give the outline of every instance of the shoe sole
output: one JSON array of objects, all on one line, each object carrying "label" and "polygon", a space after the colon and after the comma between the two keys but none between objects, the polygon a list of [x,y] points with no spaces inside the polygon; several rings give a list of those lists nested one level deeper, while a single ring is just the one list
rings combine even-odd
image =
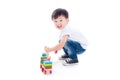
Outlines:
[{"label": "shoe sole", "polygon": [[73,63],[69,64],[64,61],[61,63],[65,66],[69,66],[78,65],[78,61],[77,63]]}]

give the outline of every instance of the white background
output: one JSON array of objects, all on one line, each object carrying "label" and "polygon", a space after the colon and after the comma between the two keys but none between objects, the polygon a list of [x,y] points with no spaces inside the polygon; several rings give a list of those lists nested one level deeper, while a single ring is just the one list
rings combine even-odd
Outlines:
[{"label": "white background", "polygon": [[[120,50],[119,52],[120,40],[119,34],[120,28],[119,30],[120,24],[120,4],[119,0],[63,0],[1,0],[0,3],[0,80],[56,80],[71,80],[75,79],[84,80],[100,80],[107,79],[116,80],[120,80],[120,75],[119,77],[120,71]],[[54,63],[53,66],[53,74],[51,75],[45,75],[41,72],[39,68],[40,58],[41,53],[44,52],[44,46],[49,45],[47,46],[52,46],[57,43],[58,39],[58,32],[59,32],[54,26],[51,20],[51,14],[54,9],[59,8],[64,8],[68,10],[70,15],[70,22],[69,24],[75,28],[78,29],[85,35],[89,42],[88,50],[83,54],[79,56],[79,58],[80,62],[78,66],[66,67],[62,66],[61,62],[57,62],[57,58],[59,54],[64,53],[60,50],[56,56],[53,52],[50,54],[52,58]]]}]

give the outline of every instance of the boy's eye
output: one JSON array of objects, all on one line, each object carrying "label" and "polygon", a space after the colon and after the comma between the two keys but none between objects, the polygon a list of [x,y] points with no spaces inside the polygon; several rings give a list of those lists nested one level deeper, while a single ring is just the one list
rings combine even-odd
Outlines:
[{"label": "boy's eye", "polygon": [[62,20],[59,21],[62,22]]},{"label": "boy's eye", "polygon": [[58,21],[53,21],[56,23]]}]

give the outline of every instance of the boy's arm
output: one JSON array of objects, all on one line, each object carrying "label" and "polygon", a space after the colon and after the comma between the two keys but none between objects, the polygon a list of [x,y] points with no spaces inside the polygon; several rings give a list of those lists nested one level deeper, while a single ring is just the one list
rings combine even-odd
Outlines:
[{"label": "boy's arm", "polygon": [[51,48],[47,47],[45,47],[45,51],[48,52],[59,50],[64,47],[65,44],[69,36],[70,35],[64,35],[61,40],[60,43],[55,46]]}]

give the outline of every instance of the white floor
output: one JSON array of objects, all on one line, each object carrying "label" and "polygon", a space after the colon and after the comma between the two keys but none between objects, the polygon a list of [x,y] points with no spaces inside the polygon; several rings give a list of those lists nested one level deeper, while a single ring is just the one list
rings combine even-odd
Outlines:
[{"label": "white floor", "polygon": [[62,65],[62,61],[59,61],[58,58],[59,54],[64,52],[60,51],[57,55],[53,53],[50,54],[52,54],[51,57],[55,59],[52,59],[53,63],[53,73],[51,74],[45,75],[40,71],[38,70],[40,78],[38,79],[53,80],[57,80],[55,79],[64,80],[71,80],[75,79],[86,80],[90,79],[93,80],[98,80],[109,79],[114,80],[114,79],[118,80],[120,79],[119,74],[120,74],[119,63],[117,65],[116,63],[120,61],[114,62],[117,60],[111,60],[114,59],[112,56],[108,56],[107,58],[107,55],[104,59],[104,55],[100,56],[101,55],[98,51],[99,54],[96,53],[90,50],[90,48],[88,48],[88,49],[84,54],[78,55],[79,59],[79,63],[78,65],[70,66],[64,66]]},{"label": "white floor", "polygon": [[[88,52],[84,53],[86,54],[83,54],[79,55],[79,60],[80,60],[79,64],[71,66],[64,66],[62,65],[62,61],[58,60],[58,53],[57,55],[55,54],[50,56],[56,56],[56,58],[52,59],[53,63],[53,73],[52,74],[44,75],[41,71],[40,74],[40,79],[44,79],[46,80],[53,79],[51,80],[58,79],[62,79],[60,80],[67,79],[65,80],[70,79],[68,80],[77,79],[79,78],[85,80],[87,77],[84,76],[88,74],[88,70],[86,66],[88,65],[86,63],[87,59],[86,56],[87,57],[86,53]],[[85,62],[85,58],[86,58],[86,60]],[[87,70],[87,74],[86,72]]]}]

